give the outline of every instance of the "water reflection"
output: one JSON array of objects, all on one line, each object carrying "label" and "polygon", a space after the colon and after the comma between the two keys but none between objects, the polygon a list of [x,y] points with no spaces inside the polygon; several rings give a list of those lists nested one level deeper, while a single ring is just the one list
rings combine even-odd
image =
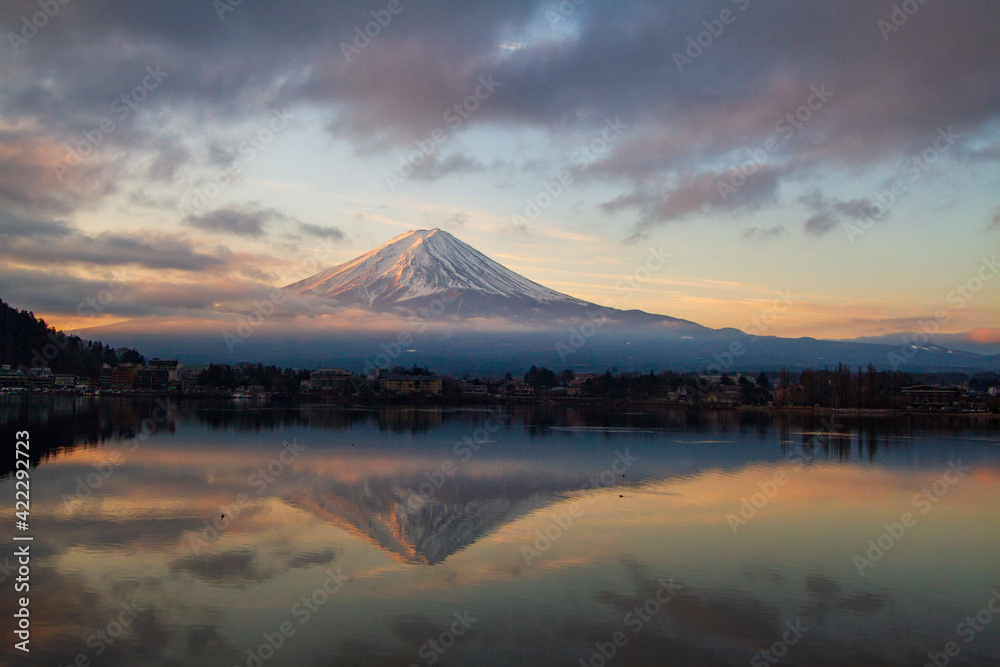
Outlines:
[{"label": "water reflection", "polygon": [[[318,406],[248,410],[194,403],[176,404],[158,414],[155,402],[71,401],[0,406],[0,423],[5,431],[28,427],[42,463],[33,471],[32,654],[26,659],[4,644],[0,656],[17,664],[67,664],[81,654],[94,664],[272,665],[396,664],[478,664],[600,664],[602,646],[618,664],[745,665],[780,640],[789,622],[809,629],[780,661],[789,665],[921,665],[955,636],[956,622],[984,607],[999,584],[1000,460],[996,423],[938,422],[924,418],[858,419],[741,413],[614,413],[593,409],[452,410],[394,407],[350,410]],[[908,510],[917,522],[861,576],[854,561]],[[989,664],[1000,655],[995,624],[975,637],[950,664]],[[912,498],[938,481],[954,459],[970,470],[923,514]],[[431,645],[465,612],[476,621],[441,654]],[[3,584],[0,634],[11,636],[12,595],[9,577]],[[294,631],[266,661],[260,648],[286,621]],[[125,602],[141,608],[129,628],[109,628]],[[647,607],[665,581],[679,587],[667,603]],[[336,575],[348,580],[332,594],[322,587]],[[765,500],[748,516],[739,514],[744,501]],[[10,498],[9,478],[0,487]]]}]

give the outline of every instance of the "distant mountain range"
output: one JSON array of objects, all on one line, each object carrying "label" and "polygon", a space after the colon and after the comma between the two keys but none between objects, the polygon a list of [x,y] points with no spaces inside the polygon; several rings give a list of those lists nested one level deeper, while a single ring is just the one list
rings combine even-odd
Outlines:
[{"label": "distant mountain range", "polygon": [[[971,331],[951,334],[941,333],[929,337],[933,343],[957,351],[971,352],[983,355],[1000,355],[1000,328],[980,328]],[[926,339],[926,335],[919,332],[909,332],[857,338],[852,341],[857,342],[877,344],[899,344],[903,341],[922,341]]]},{"label": "distant mountain range", "polygon": [[834,366],[841,362],[854,368],[872,363],[881,370],[1000,370],[1000,356],[946,348],[939,341],[912,343],[890,338],[879,341],[830,341],[757,336],[731,328],[714,330],[683,319],[639,311],[608,308],[558,292],[517,274],[441,229],[410,231],[354,259],[287,286],[288,298],[249,335],[239,335],[234,345],[235,320],[191,324],[142,320],[89,330],[103,340],[138,347],[149,355],[177,357],[192,362],[249,360],[302,367],[337,366],[358,370],[417,363],[448,373],[521,373],[531,364],[598,372],[611,368],[621,370],[729,371]]}]

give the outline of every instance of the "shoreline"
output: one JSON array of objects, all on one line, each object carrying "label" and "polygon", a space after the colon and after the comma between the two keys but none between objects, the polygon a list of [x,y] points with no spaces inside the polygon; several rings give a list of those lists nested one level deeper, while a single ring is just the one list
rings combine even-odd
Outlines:
[{"label": "shoreline", "polygon": [[105,394],[47,391],[43,392],[0,392],[0,400],[8,398],[29,399],[71,398],[94,400],[126,400],[165,399],[233,404],[244,407],[319,407],[324,406],[348,408],[357,407],[406,406],[452,408],[463,407],[514,406],[565,407],[631,407],[655,410],[680,410],[702,412],[737,412],[775,414],[832,414],[856,417],[940,416],[1000,420],[1000,413],[984,411],[960,411],[956,410],[889,408],[841,408],[814,406],[774,406],[703,404],[699,405],[650,400],[629,400],[597,398],[537,397],[480,397],[458,396],[449,397],[417,395],[373,396],[364,397],[329,395],[307,396],[235,396],[228,394],[190,394],[162,391]]}]

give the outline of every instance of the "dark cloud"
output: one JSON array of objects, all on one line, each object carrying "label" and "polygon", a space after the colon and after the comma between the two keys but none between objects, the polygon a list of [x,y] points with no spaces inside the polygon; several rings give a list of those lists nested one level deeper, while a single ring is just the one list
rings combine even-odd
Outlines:
[{"label": "dark cloud", "polygon": [[265,233],[267,224],[276,221],[287,221],[291,218],[274,209],[251,206],[230,206],[225,208],[217,209],[201,215],[189,215],[184,220],[185,224],[206,231],[244,236],[261,236]]},{"label": "dark cloud", "polygon": [[750,227],[743,230],[741,234],[743,238],[751,239],[749,238],[770,239],[777,238],[783,235],[786,231],[784,226],[775,226],[770,228]]},{"label": "dark cloud", "polygon": [[805,230],[813,235],[821,236],[838,227],[844,219],[855,221],[868,220],[875,221],[884,220],[890,212],[871,200],[863,199],[844,201],[826,197],[818,190],[814,190],[800,197],[798,201],[814,212],[805,224]]},{"label": "dark cloud", "polygon": [[[348,58],[342,47],[371,16],[365,7],[309,0],[285,4],[279,13],[259,3],[242,3],[221,19],[211,3],[142,5],[115,0],[70,4],[16,52],[4,43],[0,110],[6,129],[0,131],[0,202],[65,214],[114,190],[117,180],[115,159],[122,155],[142,155],[146,178],[169,181],[188,168],[226,165],[232,158],[230,136],[242,122],[259,120],[276,107],[317,111],[334,137],[351,143],[357,151],[397,151],[443,127],[451,136],[472,127],[538,130],[551,140],[598,136],[608,120],[626,112],[633,116],[627,135],[607,148],[590,174],[623,186],[623,194],[605,208],[635,211],[641,227],[684,219],[696,213],[725,214],[773,205],[785,180],[809,181],[839,168],[854,174],[896,162],[925,148],[940,128],[953,127],[962,137],[953,152],[956,159],[995,160],[1000,81],[1000,6],[996,3],[927,3],[898,30],[883,34],[877,22],[891,16],[894,0],[804,3],[787,0],[748,3],[744,11],[730,0],[583,4],[565,23],[553,26],[544,16],[554,5],[542,0],[489,1],[471,4],[454,0],[407,4],[377,36]],[[68,176],[71,182],[55,182],[46,169],[108,118],[116,118],[113,104],[142,85],[151,66],[168,73]],[[429,159],[413,177],[423,181],[485,169],[479,156],[454,153]],[[718,203],[712,183],[764,150],[763,167],[726,202]],[[675,59],[722,9],[734,9],[736,20],[682,68]],[[15,0],[0,7],[0,33],[19,32],[22,18],[38,10],[35,0]],[[822,235],[851,213],[831,208],[813,211],[806,229]],[[479,91],[481,100],[461,123],[451,124],[447,113]],[[259,236],[263,222],[231,217],[216,224]],[[499,82],[486,97],[480,77]],[[7,145],[39,144],[18,153]]]},{"label": "dark cloud", "polygon": [[644,226],[684,219],[693,214],[711,212],[752,212],[775,200],[779,182],[779,169],[762,167],[749,178],[734,181],[731,171],[717,173],[707,172],[696,173],[684,172],[667,188],[642,188],[605,203],[601,207],[605,212],[614,213],[628,209],[637,209],[640,214],[640,225]]},{"label": "dark cloud", "polygon": [[116,170],[96,158],[72,163],[65,160],[65,149],[59,145],[54,138],[37,131],[3,129],[0,123],[0,211],[19,211],[34,217],[44,214],[67,214],[81,206],[95,202],[115,189],[112,177]]},{"label": "dark cloud", "polygon": [[[269,298],[274,277],[263,272],[256,276],[252,271],[240,272],[248,279],[235,279],[222,276],[202,275],[198,281],[176,282],[167,279],[151,280],[137,280],[128,267],[108,271],[103,277],[80,277],[65,273],[55,273],[46,269],[23,269],[4,266],[0,270],[0,292],[5,300],[20,307],[74,317],[108,315],[123,317],[136,317],[173,314],[179,309],[190,311],[217,311],[217,304],[245,302]],[[113,298],[102,297],[106,303],[95,306],[95,298],[109,291]]]},{"label": "dark cloud", "polygon": [[198,251],[194,242],[167,233],[150,231],[125,233],[108,232],[92,235],[70,228],[58,239],[49,238],[15,237],[0,245],[0,257],[5,256],[23,263],[42,265],[50,263],[92,265],[103,268],[131,266],[139,266],[152,269],[175,269],[185,271],[217,271],[227,268],[232,254],[224,248],[216,248],[211,254]]},{"label": "dark cloud", "polygon": [[414,168],[411,178],[420,181],[434,181],[453,174],[464,174],[479,173],[486,170],[486,166],[477,157],[462,153],[454,153],[442,158],[440,154],[435,152],[425,158],[422,163]]},{"label": "dark cloud", "polygon": [[325,238],[337,240],[341,240],[345,237],[342,230],[336,227],[329,227],[308,223],[301,223],[299,226],[300,231],[305,234],[320,238]]}]

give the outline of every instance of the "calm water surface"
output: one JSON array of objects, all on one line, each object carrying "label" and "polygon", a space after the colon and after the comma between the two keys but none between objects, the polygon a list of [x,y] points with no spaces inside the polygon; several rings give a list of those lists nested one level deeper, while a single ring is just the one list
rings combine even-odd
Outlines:
[{"label": "calm water surface", "polygon": [[[0,663],[20,665],[400,665],[926,665],[996,665],[1000,653],[1000,603],[1000,433],[995,422],[917,418],[867,418],[608,411],[603,409],[270,408],[245,404],[172,404],[168,413],[151,402],[7,399],[0,407],[5,450],[17,429],[30,429],[37,466],[32,469],[31,654],[13,651],[14,580],[0,568]],[[5,451],[0,496],[13,509],[12,462]],[[0,567],[12,560],[11,541],[0,544]]]}]

